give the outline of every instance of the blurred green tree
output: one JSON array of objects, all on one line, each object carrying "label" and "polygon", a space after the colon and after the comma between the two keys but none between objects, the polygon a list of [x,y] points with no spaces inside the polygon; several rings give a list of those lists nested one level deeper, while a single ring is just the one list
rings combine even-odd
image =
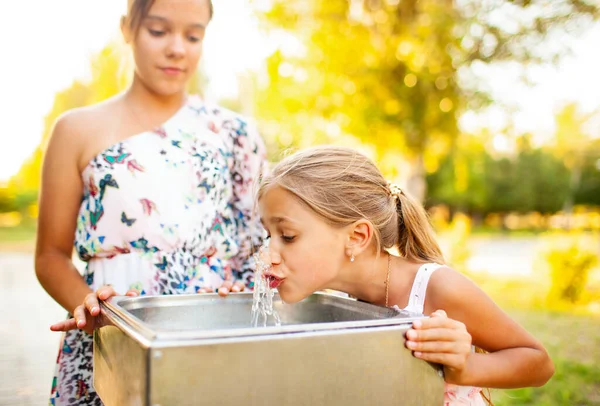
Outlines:
[{"label": "blurred green tree", "polygon": [[600,206],[600,139],[596,138],[589,143],[587,147],[582,166],[581,171],[580,185],[575,194],[575,204],[583,204]]},{"label": "blurred green tree", "polygon": [[292,145],[305,146],[320,142],[346,142],[352,135],[372,145],[386,175],[392,177],[399,176],[398,156],[410,161],[410,173],[406,180],[408,188],[418,197],[423,198],[425,194],[424,174],[436,169],[458,135],[457,116],[467,108],[475,109],[488,102],[487,95],[468,73],[468,68],[477,63],[491,63],[508,60],[525,63],[554,60],[564,53],[565,47],[553,46],[551,52],[539,46],[543,39],[579,28],[600,15],[600,6],[580,0],[556,0],[550,5],[544,0],[295,0],[272,0],[270,9],[263,14],[269,29],[281,39],[279,49],[268,59],[266,78],[258,78],[257,116],[265,122],[264,131],[274,154]]},{"label": "blurred green tree", "polygon": [[572,211],[576,196],[581,184],[582,173],[588,157],[594,154],[594,150],[589,148],[591,143],[591,139],[584,129],[586,123],[594,114],[590,114],[584,115],[579,112],[576,104],[568,104],[559,112],[556,118],[557,129],[552,150],[557,157],[562,160],[568,169],[570,174],[570,179],[567,189],[567,198],[564,203],[564,211],[570,213]]},{"label": "blurred green tree", "polygon": [[[518,149],[513,155],[494,157],[484,147],[481,141],[482,136],[468,136],[464,135],[454,146],[452,152],[442,159],[439,169],[427,176],[428,191],[427,205],[446,204],[453,211],[459,211],[471,214],[484,216],[490,213],[526,212],[554,213],[562,208],[569,192],[569,171],[561,159],[555,156],[548,148],[532,147],[528,136],[521,136]],[[600,174],[589,178],[600,180]]]}]

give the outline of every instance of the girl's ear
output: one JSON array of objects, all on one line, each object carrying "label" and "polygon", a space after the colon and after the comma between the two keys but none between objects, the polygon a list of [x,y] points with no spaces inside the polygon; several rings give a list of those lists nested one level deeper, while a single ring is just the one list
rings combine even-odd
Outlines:
[{"label": "girl's ear", "polygon": [[122,16],[120,20],[120,27],[125,43],[130,44],[131,40],[131,30],[128,23],[127,22],[127,18],[126,16]]},{"label": "girl's ear", "polygon": [[348,231],[348,240],[345,247],[346,251],[350,255],[357,256],[366,250],[370,245],[372,241],[374,233],[374,227],[368,220],[362,219],[353,223],[347,227]]}]

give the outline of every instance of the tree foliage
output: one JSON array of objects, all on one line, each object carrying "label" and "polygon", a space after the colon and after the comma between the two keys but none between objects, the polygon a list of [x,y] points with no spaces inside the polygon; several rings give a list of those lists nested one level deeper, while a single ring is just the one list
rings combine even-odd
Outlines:
[{"label": "tree foliage", "polygon": [[451,152],[442,160],[439,169],[427,176],[427,182],[429,191],[427,205],[447,204],[453,211],[460,211],[481,214],[515,212],[525,213],[529,212],[552,213],[561,211],[574,193],[574,203],[582,205],[600,205],[600,142],[596,141],[587,143],[585,159],[581,165],[582,175],[576,190],[571,190],[571,170],[566,161],[557,155],[553,146],[533,147],[528,136],[522,136],[517,153],[507,156],[495,156],[484,148],[479,141],[480,137],[464,136]]},{"label": "tree foliage", "polygon": [[476,63],[492,63],[509,60],[525,63],[552,60],[564,53],[564,48],[553,46],[552,52],[542,51],[541,41],[582,26],[600,16],[600,6],[580,0],[557,0],[550,3],[542,0],[308,0],[273,0],[271,9],[263,15],[273,34],[286,39],[267,62],[267,80],[262,81],[257,98],[258,117],[268,122],[265,132],[271,144],[281,149],[293,144],[302,146],[318,142],[343,142],[343,135],[349,134],[372,146],[389,176],[398,177],[398,156],[411,161],[412,174],[408,178],[408,187],[417,195],[424,196],[422,181],[426,170],[437,165],[459,135],[457,119],[466,108],[476,109],[490,100],[468,73],[469,67]]}]

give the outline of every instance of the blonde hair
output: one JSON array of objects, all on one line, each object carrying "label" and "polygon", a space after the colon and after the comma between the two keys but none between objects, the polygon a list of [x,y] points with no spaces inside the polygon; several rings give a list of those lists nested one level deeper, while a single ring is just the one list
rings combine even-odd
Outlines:
[{"label": "blonde hair", "polygon": [[444,265],[444,259],[425,211],[421,204],[417,202],[403,191],[391,190],[386,180],[373,162],[365,156],[350,148],[330,146],[322,146],[302,150],[280,161],[262,181],[258,191],[258,199],[262,198],[271,187],[278,186],[291,192],[304,204],[332,226],[343,227],[362,219],[368,220],[374,227],[378,253],[383,249],[397,248],[400,254],[407,259],[416,262],[436,262]]}]

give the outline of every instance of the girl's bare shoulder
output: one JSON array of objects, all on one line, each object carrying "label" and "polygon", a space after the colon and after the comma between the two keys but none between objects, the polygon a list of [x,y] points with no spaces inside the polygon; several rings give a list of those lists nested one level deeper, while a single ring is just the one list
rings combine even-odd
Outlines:
[{"label": "girl's bare shoulder", "polygon": [[59,116],[55,123],[53,134],[59,134],[62,136],[74,138],[85,137],[96,131],[101,131],[103,127],[111,125],[112,119],[122,110],[123,106],[120,96],[115,96],[99,103],[87,106],[70,109]]},{"label": "girl's bare shoulder", "polygon": [[468,297],[474,298],[479,296],[484,293],[472,280],[462,273],[449,266],[445,265],[436,270],[431,276],[427,289],[428,307],[436,309],[452,307],[457,306],[461,306]]},{"label": "girl's bare shoulder", "polygon": [[85,165],[87,157],[93,151],[98,148],[97,144],[102,143],[102,139],[111,134],[117,132],[123,107],[120,96],[116,96],[93,105],[71,109],[60,115],[54,124],[48,147],[54,150],[60,150],[61,155],[69,155],[76,161],[79,168]]}]

